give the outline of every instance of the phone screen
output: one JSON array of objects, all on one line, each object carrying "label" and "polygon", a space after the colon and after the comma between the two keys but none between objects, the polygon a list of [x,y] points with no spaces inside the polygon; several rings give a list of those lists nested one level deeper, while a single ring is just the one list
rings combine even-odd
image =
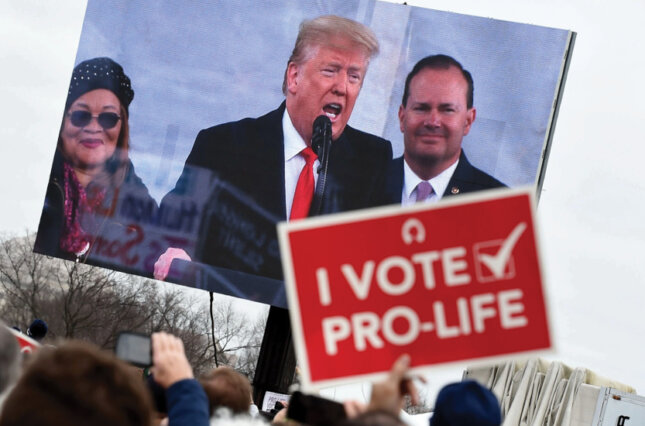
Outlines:
[{"label": "phone screen", "polygon": [[118,336],[115,350],[117,357],[136,366],[145,367],[152,365],[151,343],[150,336],[146,335],[128,332],[121,332]]}]

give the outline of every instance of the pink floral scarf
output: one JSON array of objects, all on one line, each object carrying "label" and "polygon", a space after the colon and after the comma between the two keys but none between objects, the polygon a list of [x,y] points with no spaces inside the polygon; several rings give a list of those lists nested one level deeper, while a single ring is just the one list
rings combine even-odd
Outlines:
[{"label": "pink floral scarf", "polygon": [[63,180],[64,186],[64,227],[60,242],[60,247],[63,251],[73,253],[80,256],[86,253],[89,249],[91,242],[91,235],[81,227],[82,218],[84,223],[92,221],[91,215],[102,203],[106,190],[92,191],[97,195],[89,200],[86,190],[80,183],[72,167],[65,161],[64,166]]}]

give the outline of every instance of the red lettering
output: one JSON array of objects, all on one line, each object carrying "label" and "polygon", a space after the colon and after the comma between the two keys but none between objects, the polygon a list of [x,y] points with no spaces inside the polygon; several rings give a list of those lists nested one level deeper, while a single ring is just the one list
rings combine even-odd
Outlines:
[{"label": "red lettering", "polygon": [[126,234],[130,234],[135,233],[135,237],[131,240],[127,241],[123,246],[123,251],[121,255],[122,260],[125,265],[131,266],[135,264],[139,259],[139,255],[135,254],[129,257],[128,256],[128,252],[134,247],[138,245],[143,241],[144,237],[144,233],[142,229],[139,225],[132,225],[127,228]]}]

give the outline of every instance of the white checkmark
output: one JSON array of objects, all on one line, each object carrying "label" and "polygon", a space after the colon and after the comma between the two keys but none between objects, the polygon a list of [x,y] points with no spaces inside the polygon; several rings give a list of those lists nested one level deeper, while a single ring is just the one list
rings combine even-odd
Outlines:
[{"label": "white checkmark", "polygon": [[493,255],[482,253],[479,256],[481,262],[486,265],[493,274],[496,279],[502,279],[504,276],[504,271],[512,253],[514,247],[527,226],[525,222],[522,222],[518,224],[504,241],[497,254]]}]

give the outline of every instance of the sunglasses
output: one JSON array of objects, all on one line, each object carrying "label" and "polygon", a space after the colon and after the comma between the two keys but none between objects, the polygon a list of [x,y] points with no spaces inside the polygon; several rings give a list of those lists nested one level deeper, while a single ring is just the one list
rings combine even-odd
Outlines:
[{"label": "sunglasses", "polygon": [[101,113],[97,115],[92,115],[90,112],[81,110],[71,112],[69,115],[71,124],[77,127],[81,128],[87,126],[91,122],[92,118],[97,118],[98,123],[102,128],[106,130],[115,127],[118,122],[121,118],[118,114],[111,112],[107,112]]}]

